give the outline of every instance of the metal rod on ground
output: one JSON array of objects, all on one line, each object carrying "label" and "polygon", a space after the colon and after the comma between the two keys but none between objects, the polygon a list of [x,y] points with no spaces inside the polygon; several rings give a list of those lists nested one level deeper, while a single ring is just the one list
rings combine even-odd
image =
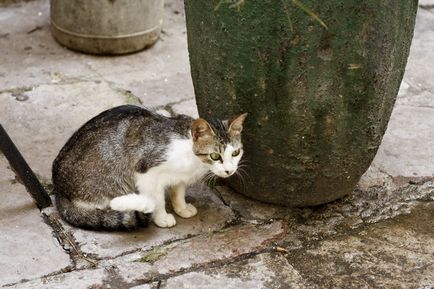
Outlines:
[{"label": "metal rod on ground", "polygon": [[7,133],[4,129],[0,123],[0,149],[6,157],[10,164],[13,169],[21,180],[25,186],[28,192],[30,193],[39,209],[42,209],[52,205],[51,199],[48,194],[44,189],[39,181],[20,153],[15,145]]}]

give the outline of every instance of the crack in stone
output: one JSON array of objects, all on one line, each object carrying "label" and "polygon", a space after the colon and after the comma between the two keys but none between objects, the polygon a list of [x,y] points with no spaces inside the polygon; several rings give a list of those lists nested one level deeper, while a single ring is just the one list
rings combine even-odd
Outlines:
[{"label": "crack in stone", "polygon": [[[219,230],[222,230],[239,225],[243,224],[243,218],[241,213],[237,210],[232,207],[225,199],[218,190],[219,189],[212,189],[211,191],[213,192],[220,201],[234,213],[234,218],[231,220],[226,222],[225,225]],[[259,224],[263,224],[261,223],[255,223],[256,225]],[[250,220],[245,220],[248,221]]]},{"label": "crack in stone", "polygon": [[[56,82],[39,83],[39,84],[32,86],[15,87],[13,88],[8,89],[0,90],[0,94],[7,93],[9,93],[13,95],[13,96],[22,93],[31,91],[42,86],[58,86],[70,84],[87,83],[94,83],[98,84],[102,82],[101,80],[88,79],[72,77],[70,78],[66,78],[68,79],[62,81]],[[104,81],[105,83],[109,84],[108,82]]]},{"label": "crack in stone", "polygon": [[379,172],[385,175],[392,180],[394,179],[394,177],[383,169],[377,166],[375,166]]},{"label": "crack in stone", "polygon": [[154,109],[158,110],[163,109],[169,112],[169,114],[173,117],[179,114],[177,113],[173,110],[173,106],[179,104],[184,103],[182,102],[188,101],[193,99],[195,98],[189,97],[189,98],[185,98],[177,101],[168,103],[163,105],[158,106]]},{"label": "crack in stone", "polygon": [[434,109],[434,106],[426,105],[419,105],[411,104],[399,103],[396,105],[410,107],[418,108],[433,109]]},{"label": "crack in stone", "polygon": [[[164,241],[160,244],[155,245],[146,250],[142,251],[142,248],[138,248],[131,250],[123,252],[115,256],[105,257],[100,258],[96,257],[95,259],[99,261],[106,261],[113,260],[133,254],[142,252],[141,253],[145,254],[153,250],[157,247],[164,247],[169,246],[173,244],[178,243],[192,239],[196,237],[204,236],[217,233],[222,232],[229,228],[240,225],[244,223],[236,216],[236,212],[234,212],[236,217],[232,220],[226,222],[224,226],[218,229],[211,231],[202,232],[197,234],[189,234],[184,237],[171,239]],[[257,225],[267,224],[267,222],[262,223]]]},{"label": "crack in stone", "polygon": [[106,268],[105,267],[104,271],[107,275],[106,276],[103,280],[102,282],[102,286],[98,286],[98,288],[130,288],[136,286],[126,281],[125,280],[120,274],[116,266],[111,266]]},{"label": "crack in stone", "polygon": [[[17,282],[4,285],[5,287],[12,286],[49,277],[54,277],[65,273],[78,272],[88,270],[105,269],[110,270],[114,265],[98,266],[98,264],[90,267],[76,268],[77,257],[82,258],[84,257],[84,253],[80,251],[81,256],[74,256],[74,252],[66,248],[65,245],[64,239],[58,236],[58,235],[66,232],[60,222],[54,226],[52,220],[56,218],[51,216],[44,212],[43,213],[44,220],[53,230],[54,236],[61,246],[70,257],[73,265],[40,277],[29,279],[23,279]],[[144,282],[123,283],[125,285],[121,288],[129,288],[140,285],[153,283],[158,281],[157,287],[161,285],[161,280],[165,280],[173,276],[181,275],[184,273],[189,273],[201,268],[208,268],[204,265],[198,264],[169,274],[161,274]],[[203,235],[209,234],[209,232],[204,233],[189,235],[183,238],[168,240],[145,251],[143,253],[149,252],[158,246],[166,246],[185,241]],[[141,249],[140,248],[123,253],[114,257],[97,258],[93,261],[105,261],[112,260],[131,254],[138,253]],[[232,259],[231,258],[227,259],[208,262],[212,265],[214,263],[230,264],[232,262],[222,263]],[[223,228],[210,232],[213,233],[217,233],[227,228]],[[254,252],[243,254],[232,258],[237,258],[243,255],[248,255],[254,253]],[[73,236],[68,236],[76,245],[76,242]],[[167,275],[166,279],[163,278],[159,281],[158,277]],[[267,248],[256,254],[259,254],[267,250]],[[103,284],[110,285],[110,281]],[[214,268],[211,265],[209,268]],[[237,262],[238,260],[232,261]]]},{"label": "crack in stone", "polygon": [[[173,244],[191,239],[199,236],[208,234],[209,232],[205,232],[207,233],[191,234],[190,234],[184,237],[171,239],[165,241],[160,244],[155,245],[146,250],[142,251],[142,248],[138,248],[123,252],[122,253],[115,256],[103,257],[102,258],[96,257],[95,259],[99,261],[106,261],[113,260],[133,254],[142,252],[144,254],[153,250],[157,247],[163,247],[168,246]],[[210,232],[213,233],[217,233],[224,228]]]},{"label": "crack in stone", "polygon": [[12,96],[24,93],[30,91],[35,88],[39,86],[40,85],[37,85],[32,87],[28,86],[18,87],[9,89],[1,90],[0,89],[0,94],[5,93],[10,93]]},{"label": "crack in stone", "polygon": [[187,273],[194,272],[199,272],[204,271],[208,269],[218,268],[223,266],[228,265],[252,258],[258,255],[272,251],[270,248],[265,248],[263,249],[238,255],[238,256],[217,260],[212,261],[199,264],[193,264],[190,268],[185,268],[169,273],[164,274],[160,274],[157,276],[142,280],[136,280],[134,286],[142,285],[147,284],[151,284],[155,282],[160,283],[174,277],[176,277]]},{"label": "crack in stone", "polygon": [[125,99],[126,103],[136,105],[143,105],[143,103],[141,99],[129,90],[121,88],[116,86],[116,84],[110,81],[103,80],[106,81],[104,82],[108,84],[109,88],[121,94],[126,97]]},{"label": "crack in stone", "polygon": [[76,268],[81,260],[85,261],[91,265],[84,266],[85,268],[94,267],[98,266],[98,260],[91,258],[86,254],[82,252],[73,235],[67,232],[57,218],[57,217],[47,213],[43,211],[42,213],[45,223],[51,227],[53,231],[53,235],[59,243],[62,248],[70,257],[74,267]]},{"label": "crack in stone", "polygon": [[[260,254],[270,252],[275,252],[274,248],[275,244],[274,243],[263,249],[253,248],[254,251],[227,258],[220,259],[198,264],[194,264],[187,268],[183,268],[176,271],[164,274],[158,274],[150,278],[146,278],[142,280],[135,280],[132,282],[126,282],[123,277],[118,274],[110,274],[113,270],[116,271],[117,266],[113,264],[100,267],[84,268],[79,269],[70,267],[63,271],[59,271],[51,273],[42,277],[29,280],[23,280],[17,283],[7,285],[11,286],[43,278],[50,277],[66,273],[83,271],[89,269],[93,270],[100,269],[104,269],[109,275],[109,277],[104,279],[103,285],[110,285],[122,283],[122,288],[131,288],[140,285],[151,284],[157,282],[157,288],[160,288],[162,282],[170,278],[192,272],[203,271],[207,269],[217,268],[244,260],[252,258]],[[190,239],[195,236],[192,236],[185,239]],[[113,288],[120,288],[118,287],[110,287]]]},{"label": "crack in stone", "polygon": [[232,210],[235,211],[225,199],[219,191],[218,189],[213,189],[215,190],[212,190],[215,194],[221,201],[224,205],[228,207]]},{"label": "crack in stone", "polygon": [[430,11],[434,9],[434,4],[421,4],[420,3],[419,8]]},{"label": "crack in stone", "polygon": [[166,110],[170,115],[172,117],[176,116],[176,113],[173,108],[172,105],[167,104],[166,106],[165,104],[165,106],[160,109],[162,109]]}]

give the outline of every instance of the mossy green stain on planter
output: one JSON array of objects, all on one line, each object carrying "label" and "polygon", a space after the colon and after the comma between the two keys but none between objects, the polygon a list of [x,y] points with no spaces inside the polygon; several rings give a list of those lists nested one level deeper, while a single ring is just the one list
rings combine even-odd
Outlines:
[{"label": "mossy green stain on planter", "polygon": [[[333,200],[351,192],[363,172],[367,169],[375,154],[385,130],[403,74],[413,30],[417,1],[408,0],[388,1],[373,0],[359,1],[354,0],[302,1],[318,15],[328,28],[324,27],[290,1],[264,0],[247,0],[237,9],[231,9],[226,1],[215,11],[218,1],[187,0],[186,5],[188,40],[193,81],[200,115],[204,117],[226,117],[242,112],[250,112],[243,134],[246,156],[249,163],[249,173],[253,181],[243,192],[248,195],[264,201],[290,205],[313,205]],[[244,190],[236,179],[230,182],[239,191]]]}]

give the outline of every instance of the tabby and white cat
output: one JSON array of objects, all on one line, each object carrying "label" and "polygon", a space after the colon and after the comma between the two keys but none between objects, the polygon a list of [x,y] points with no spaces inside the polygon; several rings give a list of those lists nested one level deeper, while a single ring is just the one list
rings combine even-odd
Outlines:
[{"label": "tabby and white cat", "polygon": [[247,113],[226,121],[215,120],[208,122],[200,118],[195,120],[185,115],[168,118],[137,106],[125,105],[105,111],[84,124],[66,143],[53,163],[52,174],[57,207],[60,214],[66,221],[78,227],[107,230],[131,230],[139,226],[146,226],[151,215],[154,223],[160,227],[173,227],[176,223],[174,216],[165,211],[165,190],[169,189],[171,202],[174,210],[181,217],[188,218],[197,214],[196,208],[185,201],[185,190],[187,186],[199,180],[209,173],[225,178],[235,173],[243,153],[241,133]]}]

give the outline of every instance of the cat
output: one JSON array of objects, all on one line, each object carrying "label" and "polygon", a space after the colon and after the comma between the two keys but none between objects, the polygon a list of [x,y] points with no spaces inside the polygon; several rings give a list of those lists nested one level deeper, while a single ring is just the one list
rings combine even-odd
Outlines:
[{"label": "cat", "polygon": [[90,120],[74,133],[61,150],[53,162],[52,175],[57,209],[64,220],[77,227],[99,230],[133,230],[140,226],[146,226],[150,219],[159,227],[173,227],[176,223],[174,216],[165,210],[165,190],[169,189],[172,206],[176,214],[184,218],[189,218],[197,215],[197,209],[191,204],[185,201],[185,188],[210,174],[225,178],[233,175],[243,154],[241,134],[246,113],[232,119],[223,121],[216,119],[209,122],[201,118],[195,119],[185,115],[166,117],[141,107],[132,105],[123,105],[103,112]]}]

